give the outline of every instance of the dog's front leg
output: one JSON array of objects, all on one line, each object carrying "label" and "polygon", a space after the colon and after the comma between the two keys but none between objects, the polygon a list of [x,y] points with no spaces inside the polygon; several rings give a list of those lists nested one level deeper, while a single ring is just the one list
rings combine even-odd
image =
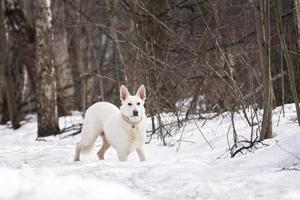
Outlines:
[{"label": "dog's front leg", "polygon": [[139,157],[140,161],[145,161],[145,159],[144,148],[142,147],[140,147],[136,149],[137,153]]}]

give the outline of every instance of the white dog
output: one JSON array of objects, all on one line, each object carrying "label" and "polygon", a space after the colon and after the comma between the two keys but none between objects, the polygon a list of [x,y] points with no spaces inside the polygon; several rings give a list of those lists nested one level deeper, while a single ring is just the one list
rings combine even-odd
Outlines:
[{"label": "white dog", "polygon": [[102,136],[102,146],[97,154],[99,159],[104,159],[104,155],[107,149],[112,146],[116,149],[118,157],[120,161],[126,161],[129,154],[136,150],[140,160],[145,161],[144,149],[146,126],[146,119],[144,104],[146,96],[146,91],[144,85],[140,86],[135,96],[130,95],[126,87],[122,85],[120,88],[120,97],[122,104],[120,109],[108,102],[102,102],[96,103],[87,109],[84,120],[82,129],[81,140],[76,146],[75,155],[75,161],[80,161],[80,153],[90,152],[98,136]]}]

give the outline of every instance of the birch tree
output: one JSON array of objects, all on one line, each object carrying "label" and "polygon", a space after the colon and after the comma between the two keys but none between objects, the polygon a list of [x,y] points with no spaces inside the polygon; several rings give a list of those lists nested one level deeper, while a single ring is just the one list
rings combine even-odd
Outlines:
[{"label": "birch tree", "polygon": [[43,137],[58,134],[59,132],[58,119],[57,102],[56,79],[56,70],[54,66],[52,55],[53,51],[52,46],[53,35],[51,22],[52,18],[51,9],[51,4],[50,0],[33,0],[34,12],[34,18],[36,38],[36,72],[35,76],[36,80],[36,93],[37,105],[38,127],[38,137]]}]

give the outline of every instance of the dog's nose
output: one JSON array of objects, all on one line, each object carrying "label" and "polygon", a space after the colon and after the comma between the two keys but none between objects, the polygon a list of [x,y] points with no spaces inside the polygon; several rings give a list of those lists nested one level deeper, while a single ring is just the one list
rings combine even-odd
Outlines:
[{"label": "dog's nose", "polygon": [[136,110],[133,111],[133,116],[138,116],[138,111]]}]

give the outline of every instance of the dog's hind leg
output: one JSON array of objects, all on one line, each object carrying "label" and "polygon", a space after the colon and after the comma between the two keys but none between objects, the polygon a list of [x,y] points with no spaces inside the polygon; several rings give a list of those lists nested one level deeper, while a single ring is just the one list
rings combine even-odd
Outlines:
[{"label": "dog's hind leg", "polygon": [[81,144],[79,143],[76,144],[75,152],[75,156],[74,161],[80,161],[80,158]]},{"label": "dog's hind leg", "polygon": [[109,149],[111,146],[107,140],[106,139],[104,133],[102,133],[101,135],[102,139],[102,143],[103,142],[101,147],[97,154],[97,155],[99,159],[99,160],[103,160],[104,159],[104,155],[108,148]]}]

